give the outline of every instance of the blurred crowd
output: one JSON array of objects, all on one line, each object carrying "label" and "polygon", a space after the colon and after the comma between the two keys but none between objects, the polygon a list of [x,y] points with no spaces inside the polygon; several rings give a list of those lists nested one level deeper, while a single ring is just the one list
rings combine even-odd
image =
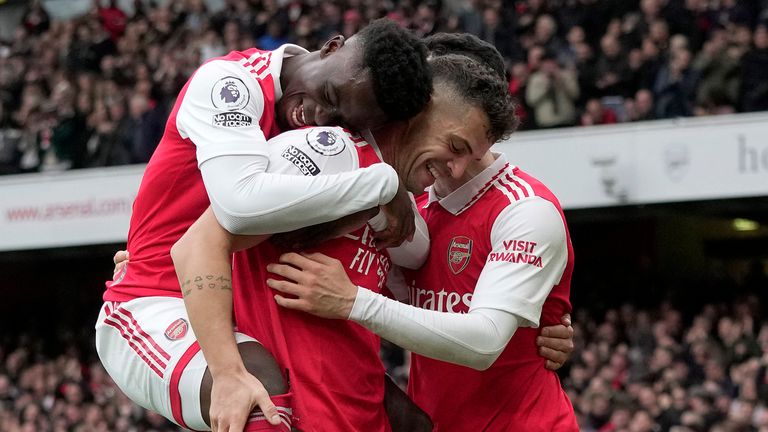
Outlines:
[{"label": "blurred crowd", "polygon": [[46,338],[23,336],[12,339],[6,338],[0,346],[0,431],[7,432],[165,432],[181,430],[161,416],[143,409],[132,402],[117,388],[98,361],[94,358],[92,345],[93,335],[81,332],[76,338],[73,333],[62,333],[56,342],[49,334]]},{"label": "blurred crowd", "polygon": [[90,13],[65,21],[52,20],[39,0],[32,0],[10,40],[0,41],[0,173],[39,171],[147,162],[161,135],[169,109],[188,76],[205,59],[254,46],[269,50],[289,41],[313,50],[334,34],[352,35],[373,18],[387,17],[423,36],[441,31],[473,33],[495,44],[508,62],[509,88],[519,101],[523,129],[602,124],[701,115],[768,110],[768,1],[764,0],[347,0],[224,0],[224,8],[210,12],[204,0],[135,0],[129,15],[113,0],[94,0]]},{"label": "blurred crowd", "polygon": [[579,416],[583,431],[616,432],[622,431],[639,432],[663,431],[684,432],[768,432],[768,322],[759,322],[761,302],[754,296],[730,304],[707,304],[690,320],[684,320],[680,310],[666,303],[654,310],[637,310],[630,305],[610,310],[599,320],[582,311],[575,316],[576,349],[563,383]]},{"label": "blurred crowd", "polygon": [[[768,321],[762,320],[761,301],[752,295],[739,300],[707,304],[693,314],[685,314],[682,309],[667,303],[648,309],[625,304],[600,315],[580,307],[574,314],[575,350],[570,360],[559,373],[579,419],[581,430],[587,432],[768,432]],[[163,432],[180,430],[168,421],[135,405],[118,390],[94,356],[91,331],[84,328],[75,333],[58,330],[58,337],[5,336],[0,345],[0,430],[7,432]],[[408,371],[407,354],[386,344],[382,353],[391,375],[406,385]]]}]

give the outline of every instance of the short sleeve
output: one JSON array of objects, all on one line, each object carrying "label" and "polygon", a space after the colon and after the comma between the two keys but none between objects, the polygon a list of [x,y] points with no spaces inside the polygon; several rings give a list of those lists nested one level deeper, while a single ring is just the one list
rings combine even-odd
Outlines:
[{"label": "short sleeve", "polygon": [[191,140],[196,146],[198,166],[212,158],[225,155],[266,155],[266,138],[259,124],[264,108],[264,98],[260,87],[254,78],[235,61],[215,60],[204,64],[198,69],[190,80],[177,113],[176,126],[182,138]]},{"label": "short sleeve", "polygon": [[533,197],[506,208],[498,215],[493,225],[490,236],[492,251],[488,256],[478,281],[469,310],[487,308],[503,310],[514,314],[524,319],[520,326],[537,327],[544,302],[554,286],[559,283],[566,267],[568,254],[566,231],[563,219],[554,204],[539,197]]}]

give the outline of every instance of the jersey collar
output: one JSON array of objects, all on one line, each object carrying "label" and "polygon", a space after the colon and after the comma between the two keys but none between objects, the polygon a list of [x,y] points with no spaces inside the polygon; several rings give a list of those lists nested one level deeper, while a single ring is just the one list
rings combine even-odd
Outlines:
[{"label": "jersey collar", "polygon": [[275,89],[275,102],[281,99],[283,93],[280,81],[280,77],[284,58],[308,53],[309,51],[297,45],[291,44],[284,44],[272,52],[272,56],[269,67],[270,72],[273,77],[273,82]]},{"label": "jersey collar", "polygon": [[442,198],[437,195],[434,189],[434,185],[428,188],[429,198],[427,206],[436,201],[446,210],[452,214],[457,215],[464,211],[477,201],[479,197],[488,190],[488,186],[493,180],[508,164],[505,154],[494,152],[495,161],[487,168],[454,191],[447,196]]}]

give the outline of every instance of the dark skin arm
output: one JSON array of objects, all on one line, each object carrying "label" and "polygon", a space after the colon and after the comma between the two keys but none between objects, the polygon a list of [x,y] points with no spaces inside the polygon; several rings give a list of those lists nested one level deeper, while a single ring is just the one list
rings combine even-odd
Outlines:
[{"label": "dark skin arm", "polygon": [[415,229],[415,221],[411,198],[402,184],[394,198],[386,205],[358,212],[337,220],[300,229],[291,232],[278,234],[272,236],[273,243],[284,248],[299,250],[311,248],[327,240],[335,238],[350,232],[364,224],[377,214],[379,210],[386,216],[388,227],[384,230],[375,233],[376,245],[379,250],[400,246],[403,242],[412,240]]},{"label": "dark skin arm", "polygon": [[546,368],[555,371],[564,365],[570,357],[574,349],[573,339],[574,331],[571,322],[571,318],[570,314],[566,314],[561,319],[561,324],[553,326],[544,327],[541,332],[536,341],[539,350],[539,354],[546,359]]}]

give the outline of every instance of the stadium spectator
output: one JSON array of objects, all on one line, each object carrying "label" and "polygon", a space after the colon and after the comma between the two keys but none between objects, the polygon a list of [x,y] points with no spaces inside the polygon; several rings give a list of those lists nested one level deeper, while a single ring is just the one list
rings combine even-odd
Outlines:
[{"label": "stadium spectator", "polygon": [[617,117],[615,112],[609,108],[604,107],[600,100],[592,98],[588,101],[585,109],[580,118],[580,124],[585,125],[612,124],[617,123]]},{"label": "stadium spectator", "polygon": [[596,74],[597,80],[595,84],[601,96],[627,95],[627,86],[629,79],[629,65],[618,38],[614,35],[606,34],[601,40],[600,45],[601,55],[598,59],[596,65]]},{"label": "stadium spectator", "polygon": [[646,89],[640,89],[635,95],[634,99],[628,99],[627,102],[626,109],[629,121],[642,121],[655,119],[653,93]]},{"label": "stadium spectator", "polygon": [[529,77],[526,93],[526,103],[533,109],[536,125],[541,128],[547,128],[574,125],[576,121],[576,109],[575,102],[579,96],[579,89],[574,70],[562,68],[558,63],[554,54],[550,52],[543,55],[540,68]]},{"label": "stadium spectator", "polygon": [[679,51],[670,53],[669,60],[658,72],[654,86],[654,93],[656,101],[656,117],[661,118],[670,118],[690,116],[693,112],[693,103],[698,77],[698,73],[690,67],[691,59],[691,53],[682,47]]},{"label": "stadium spectator", "polygon": [[51,24],[49,15],[42,5],[41,0],[33,0],[25,12],[21,20],[23,26],[30,34],[39,35],[45,32],[49,29]]},{"label": "stadium spectator", "polygon": [[20,147],[21,131],[15,127],[7,111],[1,103],[0,106],[0,175],[15,173],[18,171],[18,167],[20,155]]},{"label": "stadium spectator", "polygon": [[766,71],[768,71],[768,23],[763,23],[757,27],[754,33],[753,40],[754,48],[746,52],[741,59],[741,85],[739,89],[739,103],[741,111],[750,112],[755,111],[768,110],[768,81],[766,78]]},{"label": "stadium spectator", "polygon": [[512,65],[510,73],[509,88],[509,92],[517,102],[515,113],[520,123],[518,129],[522,130],[529,129],[533,127],[530,114],[530,108],[526,103],[525,97],[529,76],[529,70],[525,63],[519,62]]},{"label": "stadium spectator", "polygon": [[[631,416],[630,430],[731,430],[735,426],[753,431],[765,426],[765,403],[761,391],[765,391],[765,367],[761,359],[766,353],[766,325],[760,326],[757,335],[754,320],[760,304],[756,297],[749,297],[728,305],[705,305],[685,327],[680,312],[667,304],[650,311],[637,310],[629,305],[607,312],[601,324],[581,313],[576,319],[577,352],[565,382],[576,408],[582,415],[582,430],[621,431],[627,416]],[[717,331],[714,339],[710,335],[712,330]]]},{"label": "stadium spectator", "polygon": [[112,40],[116,40],[120,38],[125,31],[126,27],[127,16],[125,12],[119,8],[117,0],[110,0],[107,7],[102,6],[102,0],[93,0],[94,5],[100,23],[110,36]]},{"label": "stadium spectator", "polygon": [[136,93],[131,98],[129,102],[129,114],[132,125],[130,126],[131,134],[131,159],[132,163],[143,163],[148,162],[154,150],[163,134],[166,114],[162,107],[151,106],[156,103],[150,100],[147,94]]},{"label": "stadium spectator", "polygon": [[[113,0],[93,0],[91,10],[82,16],[62,21],[48,14],[41,0],[31,1],[8,40],[0,40],[0,105],[13,124],[3,123],[1,137],[16,129],[23,131],[14,158],[3,145],[3,173],[140,161],[146,157],[128,159],[93,157],[91,149],[84,165],[81,157],[64,151],[54,162],[39,149],[38,130],[48,117],[57,77],[66,74],[77,97],[76,113],[89,119],[100,105],[98,99],[110,106],[112,99],[130,100],[137,88],[150,89],[149,105],[166,116],[175,95],[200,61],[253,45],[266,49],[286,41],[313,49],[334,34],[352,35],[373,19],[386,16],[424,36],[441,31],[469,32],[495,44],[508,61],[508,69],[514,73],[514,64],[527,61],[531,77],[517,88],[519,102],[526,102],[525,92],[542,85],[541,75],[537,75],[543,53],[553,52],[564,71],[573,68],[579,96],[565,104],[565,114],[558,113],[556,122],[544,114],[543,124],[534,118],[538,107],[530,106],[527,128],[575,125],[590,99],[613,95],[624,98],[627,116],[616,110],[618,121],[639,121],[654,117],[661,118],[768,110],[768,30],[768,3],[755,1],[651,0],[624,2],[537,0],[449,2],[419,1],[399,2],[321,1],[225,0],[220,10],[210,9],[206,0],[175,0],[157,3],[135,0],[130,13]],[[632,115],[632,105],[639,89],[653,91],[653,115]],[[118,138],[105,134],[88,121],[84,140],[93,142]],[[93,75],[93,87],[85,90],[77,77],[81,72]],[[571,101],[575,106],[574,115],[569,110]]]}]

